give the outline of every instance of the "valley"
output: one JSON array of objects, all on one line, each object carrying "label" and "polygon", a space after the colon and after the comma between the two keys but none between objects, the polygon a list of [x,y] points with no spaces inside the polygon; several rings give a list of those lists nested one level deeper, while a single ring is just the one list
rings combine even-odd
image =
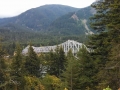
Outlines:
[{"label": "valley", "polygon": [[[64,42],[65,41],[69,39],[75,40],[80,42],[82,43],[86,41],[87,39],[87,34],[91,34],[92,30],[90,27],[89,22],[89,17],[93,15],[92,9],[91,7],[81,8],[76,8],[68,6],[54,4],[52,5],[46,5],[31,9],[24,12],[17,16],[8,18],[1,18],[0,21],[0,37],[5,46],[6,47],[10,46],[12,48],[14,45],[14,43],[18,42],[24,46],[28,45],[31,41],[33,45],[38,46],[43,45],[41,46],[48,45],[53,45]],[[84,24],[83,21],[86,20],[86,21]]]}]

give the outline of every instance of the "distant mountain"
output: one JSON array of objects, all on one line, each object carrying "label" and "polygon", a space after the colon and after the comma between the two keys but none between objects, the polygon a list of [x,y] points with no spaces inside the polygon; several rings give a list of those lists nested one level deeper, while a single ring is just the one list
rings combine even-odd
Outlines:
[{"label": "distant mountain", "polygon": [[54,21],[50,26],[48,30],[48,32],[53,34],[56,35],[80,35],[91,34],[93,33],[91,29],[90,28],[89,22],[89,18],[93,15],[95,11],[90,7],[86,7],[86,8],[81,9],[75,12],[71,12],[67,14],[62,16]]},{"label": "distant mountain", "polygon": [[31,42],[38,45],[51,45],[66,41],[66,40],[71,39],[81,42],[84,42],[86,38],[86,35],[91,34],[93,33],[90,27],[89,22],[89,17],[90,17],[96,12],[90,7],[88,7],[80,9],[62,5],[45,5],[40,7],[31,9],[23,13],[18,16],[9,18],[0,19],[0,39],[1,37],[3,38],[3,42],[7,43],[18,42],[26,44],[26,43]]},{"label": "distant mountain", "polygon": [[18,16],[10,18],[0,19],[0,26],[3,26],[10,23],[15,24],[17,24],[31,29],[36,30],[43,30],[47,28],[51,23],[52,22],[56,19],[63,15],[67,14],[69,12],[77,11],[78,9],[79,8],[75,8],[68,6],[60,5],[56,5],[52,4],[54,5],[49,5],[39,6],[41,7],[31,9],[23,13]]}]

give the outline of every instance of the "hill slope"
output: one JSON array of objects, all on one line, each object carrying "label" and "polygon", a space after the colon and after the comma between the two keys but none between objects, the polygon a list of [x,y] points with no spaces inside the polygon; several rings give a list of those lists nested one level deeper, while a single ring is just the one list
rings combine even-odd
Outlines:
[{"label": "hill slope", "polygon": [[[18,16],[12,18],[0,19],[0,35],[4,40],[4,42],[10,42],[8,43],[19,41],[17,42],[25,43],[29,42],[38,43],[40,46],[41,42],[43,46],[44,42],[47,45],[59,42],[63,42],[69,39],[73,39],[82,42],[84,41],[85,34],[90,34],[92,33],[90,28],[89,25],[89,17],[93,15],[93,12],[91,7],[87,7],[82,9],[78,9],[66,6],[58,5],[46,5],[44,6],[43,6],[29,10],[25,12]],[[67,12],[69,11],[74,11],[72,12]]]},{"label": "hill slope", "polygon": [[59,17],[63,15],[68,13],[69,12],[77,11],[78,9],[79,8],[75,8],[68,6],[60,5],[56,5],[52,4],[54,5],[49,5],[39,6],[41,7],[31,9],[23,13],[18,16],[10,18],[0,19],[0,24],[4,26],[6,24],[10,23],[14,24],[18,24],[22,26],[24,26],[30,28],[34,30],[43,30],[47,28],[45,27],[48,27],[51,23],[52,22]]},{"label": "hill slope", "polygon": [[49,32],[56,35],[80,35],[85,34],[83,35],[88,34],[92,34],[92,30],[91,32],[89,24],[89,19],[93,14],[94,12],[91,7],[85,7],[87,8],[80,9],[80,10],[76,12],[72,12],[62,16],[62,17],[59,18],[54,21],[50,26],[48,30],[48,32]]}]

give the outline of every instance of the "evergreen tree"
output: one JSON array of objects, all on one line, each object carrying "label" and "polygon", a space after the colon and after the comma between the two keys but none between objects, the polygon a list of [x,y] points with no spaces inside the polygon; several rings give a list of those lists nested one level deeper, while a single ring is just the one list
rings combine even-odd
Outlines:
[{"label": "evergreen tree", "polygon": [[22,88],[22,81],[24,73],[23,70],[23,57],[21,51],[22,53],[21,49],[20,44],[16,44],[16,49],[14,53],[13,62],[12,60],[11,68],[12,70],[10,74],[11,74],[11,80],[12,80],[14,85],[16,89],[21,88]]},{"label": "evergreen tree", "polygon": [[106,72],[109,74],[109,78],[107,78],[107,80],[109,84],[114,89],[116,89],[120,88],[120,79],[119,74],[120,76],[120,70],[119,72],[120,68],[119,66],[120,64],[119,65],[120,59],[119,54],[120,44],[119,46],[120,42],[120,33],[119,35],[120,31],[120,16],[119,18],[120,12],[120,1],[118,0],[114,0],[110,5],[109,9],[110,7],[110,9],[108,13],[108,17],[110,18],[109,22],[110,21],[107,26],[110,31],[109,30],[110,34],[110,35],[112,38],[111,42],[112,48],[109,54],[109,62],[107,62],[106,67],[109,72]]},{"label": "evergreen tree", "polygon": [[120,1],[118,0],[102,0],[98,1],[98,3],[94,3],[92,6],[94,9],[95,7],[96,13],[93,17],[91,17],[92,22],[91,25],[93,29],[101,32],[102,31],[109,31],[107,32],[111,38],[111,41],[109,42],[118,42],[120,37],[119,38],[120,29],[119,31],[120,27],[120,24],[119,26],[120,20],[119,16],[120,14]]},{"label": "evergreen tree", "polygon": [[34,76],[39,77],[40,73],[39,71],[40,67],[40,60],[39,60],[37,55],[34,51],[33,47],[30,45],[28,52],[28,56],[26,56],[25,68],[27,73],[27,75],[31,75]]},{"label": "evergreen tree", "polygon": [[[119,15],[120,11],[120,1],[118,0],[101,0],[96,3],[95,2],[92,6],[94,9],[95,7],[96,13],[92,18],[92,23],[91,25],[94,30],[100,31],[99,34],[95,35],[91,37],[89,45],[94,51],[95,52],[91,53],[92,57],[94,57],[95,62],[98,69],[97,78],[99,81],[99,86],[102,87],[102,86],[105,87],[108,85],[106,84],[110,84],[113,89],[118,89],[114,87],[119,87],[116,83],[118,83],[119,80],[113,80],[112,77],[114,77],[115,74],[114,74],[116,70],[108,70],[112,67],[109,65],[111,65],[115,66],[115,62],[117,63],[120,61],[116,61],[114,57],[113,60],[110,60],[109,55],[114,54],[109,52],[113,51],[113,49],[116,50],[112,47],[116,47],[119,46],[120,38],[119,34],[120,32],[120,19]],[[105,75],[108,75],[108,72],[112,74],[108,76]],[[120,73],[117,73],[117,77],[118,75]],[[117,52],[116,54],[118,55]],[[117,82],[115,83],[113,82]]]},{"label": "evergreen tree", "polygon": [[4,89],[6,87],[7,81],[7,75],[6,70],[7,68],[4,57],[5,57],[5,52],[2,47],[2,45],[0,45],[0,90]]},{"label": "evergreen tree", "polygon": [[108,78],[104,78],[107,80],[107,84],[108,84],[112,87],[110,88],[117,89],[120,87],[120,70],[119,72],[120,68],[120,50],[119,52],[120,48],[120,45],[119,44],[115,44],[115,47],[114,45],[109,54],[109,60],[106,64],[106,77]]},{"label": "evergreen tree", "polygon": [[24,85],[24,89],[20,89],[23,90],[45,90],[45,88],[41,83],[39,78],[31,76],[25,76],[24,78],[25,82]]},{"label": "evergreen tree", "polygon": [[78,63],[79,71],[79,79],[78,77],[79,81],[79,90],[85,90],[89,88],[91,90],[95,90],[95,87],[93,86],[97,85],[96,79],[94,77],[96,73],[96,69],[94,64],[94,60],[92,59],[88,50],[83,46],[82,47],[79,51],[77,57],[78,57],[78,61],[79,65]]},{"label": "evergreen tree", "polygon": [[80,74],[78,67],[78,63],[74,56],[73,55],[71,50],[70,50],[67,55],[67,60],[66,71],[63,72],[63,79],[65,83],[66,81],[66,86],[64,86],[68,88],[66,89],[73,90],[77,90],[78,89],[79,90],[79,72]]},{"label": "evergreen tree", "polygon": [[60,77],[63,72],[65,69],[66,62],[66,58],[63,50],[61,46],[60,49],[58,46],[55,51],[56,52],[50,52],[50,69],[49,73],[52,75],[54,75],[58,77]]},{"label": "evergreen tree", "polygon": [[41,81],[45,88],[44,90],[63,90],[64,89],[64,85],[62,81],[59,79],[61,78],[59,78],[54,75],[46,75]]},{"label": "evergreen tree", "polygon": [[47,72],[51,75],[53,75],[58,76],[58,72],[57,63],[58,57],[56,56],[56,52],[51,51],[49,54],[49,56],[48,60],[49,58],[48,63],[49,61],[48,65],[50,66],[50,70]]},{"label": "evergreen tree", "polygon": [[16,51],[15,49],[13,61],[11,66],[12,66],[13,71],[12,75],[21,76],[21,72],[23,64],[23,62],[22,58],[23,60],[22,56],[23,57],[21,52],[22,52],[21,48],[19,44],[16,45]]},{"label": "evergreen tree", "polygon": [[64,51],[62,47],[60,47],[59,52],[59,59],[58,64],[59,74],[59,78],[63,72],[64,70],[65,72],[65,67],[67,62],[66,57]]}]

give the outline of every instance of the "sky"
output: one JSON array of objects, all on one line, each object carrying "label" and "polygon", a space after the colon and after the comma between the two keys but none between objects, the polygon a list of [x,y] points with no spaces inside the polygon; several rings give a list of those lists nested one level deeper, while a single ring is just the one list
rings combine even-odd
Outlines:
[{"label": "sky", "polygon": [[32,9],[30,8],[35,8],[43,5],[50,4],[57,4],[66,5],[78,8],[82,8],[86,7],[90,5],[97,0],[0,0],[0,17],[4,18],[5,17],[11,17],[21,14],[21,13],[26,11],[27,10]]}]

